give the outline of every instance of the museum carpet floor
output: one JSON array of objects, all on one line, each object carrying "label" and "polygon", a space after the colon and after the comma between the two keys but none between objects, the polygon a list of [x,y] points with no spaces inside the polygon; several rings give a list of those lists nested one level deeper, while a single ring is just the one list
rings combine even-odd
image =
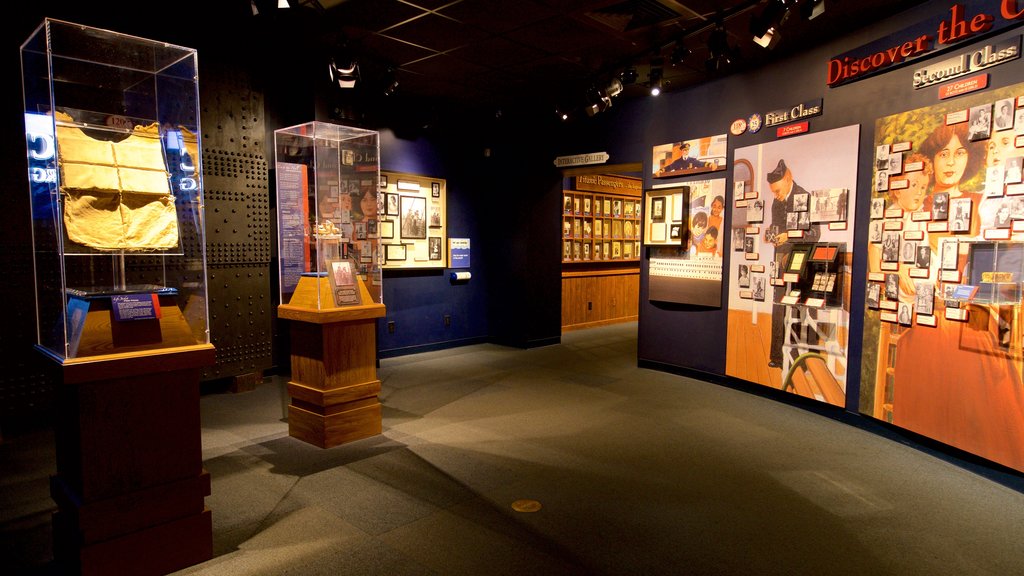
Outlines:
[{"label": "museum carpet floor", "polygon": [[[1024,495],[1017,474],[981,472],[955,458],[844,421],[835,415],[742,389],[637,367],[635,322],[563,334],[561,344],[526,351],[487,344],[382,360],[379,373],[383,382],[384,432],[379,436],[323,451],[287,436],[284,377],[269,377],[252,393],[203,395],[202,401],[204,462],[214,484],[206,505],[213,511],[215,558],[177,573],[181,575],[653,575],[850,575],[1024,574]],[[53,469],[52,434],[41,431],[6,437],[0,445],[0,555],[4,574],[50,575],[50,502],[45,481]]]}]

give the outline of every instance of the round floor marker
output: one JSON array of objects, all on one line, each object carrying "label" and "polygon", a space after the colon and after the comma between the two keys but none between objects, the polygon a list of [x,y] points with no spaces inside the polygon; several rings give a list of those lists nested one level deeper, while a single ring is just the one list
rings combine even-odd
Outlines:
[{"label": "round floor marker", "polygon": [[518,512],[538,512],[542,507],[539,501],[527,499],[522,499],[516,501],[511,504],[512,509]]}]

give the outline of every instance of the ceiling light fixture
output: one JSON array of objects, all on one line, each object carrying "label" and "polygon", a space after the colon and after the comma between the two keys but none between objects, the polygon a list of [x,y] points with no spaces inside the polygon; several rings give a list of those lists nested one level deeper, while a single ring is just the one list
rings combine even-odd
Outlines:
[{"label": "ceiling light fixture", "polygon": [[709,36],[708,43],[709,57],[706,63],[706,67],[709,72],[714,72],[719,70],[723,67],[731,64],[731,56],[732,48],[729,46],[727,33],[723,25],[719,21]]},{"label": "ceiling light fixture", "polygon": [[659,67],[652,67],[649,73],[649,78],[650,94],[653,96],[658,96],[662,92],[663,84],[662,80],[663,70]]},{"label": "ceiling light fixture", "polygon": [[811,20],[823,14],[825,10],[825,0],[804,0],[800,5],[800,9],[802,17],[807,20]]},{"label": "ceiling light fixture", "polygon": [[[340,88],[347,89],[354,88],[358,81],[359,77],[359,71],[358,62],[354,59],[336,59],[332,58],[329,65],[329,75],[331,83],[336,85]],[[338,65],[339,60],[342,64]]]},{"label": "ceiling light fixture", "polygon": [[693,52],[680,40],[677,43],[670,56],[669,61],[672,66],[677,66],[683,63]]}]

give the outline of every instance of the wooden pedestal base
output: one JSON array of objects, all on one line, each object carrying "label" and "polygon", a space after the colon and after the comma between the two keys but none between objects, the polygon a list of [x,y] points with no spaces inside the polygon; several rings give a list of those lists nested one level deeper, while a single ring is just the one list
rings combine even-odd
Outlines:
[{"label": "wooden pedestal base", "polygon": [[60,365],[63,382],[58,386],[56,432],[57,475],[51,479],[51,494],[59,509],[53,517],[55,559],[64,571],[86,575],[133,574],[165,574],[212,558],[212,520],[203,498],[210,494],[210,477],[202,468],[201,429],[199,414],[199,376],[201,367],[213,364],[215,352],[212,345],[196,345],[162,350],[65,360]]},{"label": "wooden pedestal base", "polygon": [[[376,319],[385,315],[384,304],[372,304],[322,309],[291,305],[280,305],[278,317],[291,320],[291,381],[287,384],[291,402],[289,408],[289,435],[323,449],[382,433],[382,414],[379,400],[380,382],[376,376]],[[364,289],[364,302],[372,302]]]}]

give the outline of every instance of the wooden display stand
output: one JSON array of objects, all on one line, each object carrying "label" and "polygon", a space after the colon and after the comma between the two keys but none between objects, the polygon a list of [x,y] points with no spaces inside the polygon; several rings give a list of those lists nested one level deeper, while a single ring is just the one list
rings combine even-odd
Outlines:
[{"label": "wooden display stand", "polygon": [[215,363],[215,350],[211,344],[196,344],[152,350],[115,353],[70,359],[58,358],[40,349],[57,362],[62,382],[57,391],[56,441],[57,473],[51,480],[51,494],[59,509],[53,515],[54,559],[65,570],[85,575],[134,574],[166,574],[213,558],[212,516],[203,499],[210,494],[210,479],[202,464],[201,431],[199,408],[199,380],[201,368]]},{"label": "wooden display stand", "polygon": [[[363,282],[359,280],[359,288],[363,304],[334,308],[328,278],[302,277],[289,304],[279,305],[278,318],[291,320],[291,379],[287,386],[291,401],[289,407],[289,435],[322,448],[328,448],[382,433],[382,414],[379,399],[380,381],[376,376],[376,319],[385,316],[385,306],[373,302]],[[317,307],[317,293],[329,301],[328,307]]]}]

